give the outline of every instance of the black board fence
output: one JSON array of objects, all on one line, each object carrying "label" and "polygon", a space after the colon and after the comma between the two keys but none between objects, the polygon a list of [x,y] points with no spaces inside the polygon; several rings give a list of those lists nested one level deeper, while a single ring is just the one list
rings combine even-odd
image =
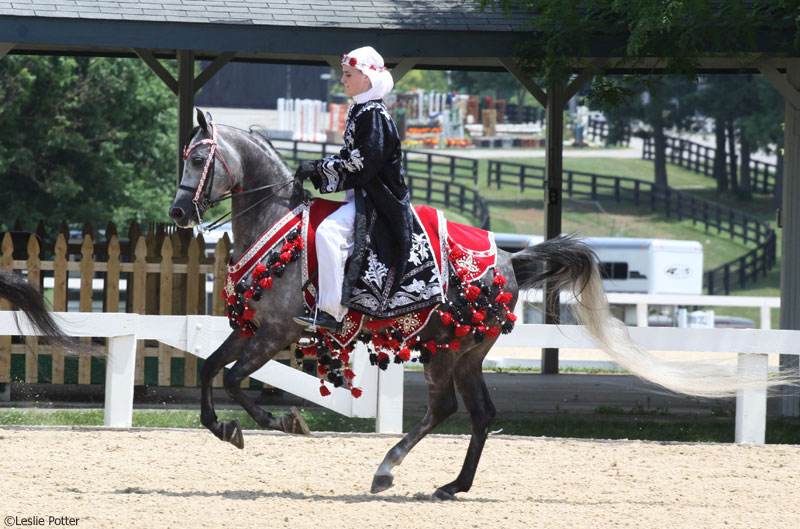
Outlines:
[{"label": "black board fence", "polygon": [[[588,124],[585,134],[586,137],[592,139],[592,141],[605,143],[610,133],[610,126],[607,121],[595,118],[590,118]],[[630,125],[625,125],[618,143],[629,147],[632,133]]]},{"label": "black board fence", "polygon": [[[639,206],[647,206],[652,210],[680,220],[690,219],[694,225],[702,225],[706,233],[728,234],[731,239],[747,244],[755,244],[755,248],[739,258],[704,273],[704,284],[709,294],[728,294],[732,288],[742,288],[767,274],[776,264],[776,234],[769,225],[750,215],[718,203],[699,198],[688,193],[670,188],[660,188],[649,182],[632,178],[601,175],[581,171],[563,170],[563,192],[566,196],[586,198],[593,200],[613,200],[618,203],[629,203]],[[544,168],[517,163],[489,160],[487,185],[500,188],[504,185],[514,185],[521,193],[526,189],[541,189],[544,184]]]},{"label": "black board fence", "polygon": [[[693,141],[671,136],[666,136],[666,162],[709,177],[713,177],[713,166],[716,149]],[[751,158],[749,162],[750,174],[753,191],[757,193],[772,194],[775,190],[775,177],[777,173],[777,168],[775,164],[756,160]],[[643,159],[652,160],[655,156],[654,143],[650,137],[644,140],[642,155]],[[730,170],[726,162],[726,171]]]},{"label": "black board fence", "polygon": [[[490,219],[488,207],[485,200],[475,188],[478,182],[478,160],[435,153],[404,151],[402,163],[406,176],[406,181],[413,199],[422,200],[429,204],[446,208],[452,208],[475,219],[477,226],[486,230],[490,229]],[[334,144],[313,144],[294,141],[274,141],[275,146],[291,164],[296,165],[299,160],[312,157],[327,156],[338,153],[341,146]]]}]

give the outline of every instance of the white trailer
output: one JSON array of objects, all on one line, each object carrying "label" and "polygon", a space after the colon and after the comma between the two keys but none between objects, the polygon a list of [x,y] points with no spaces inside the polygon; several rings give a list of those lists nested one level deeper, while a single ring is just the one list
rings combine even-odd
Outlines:
[{"label": "white trailer", "polygon": [[[604,288],[608,292],[663,294],[702,294],[703,259],[703,248],[699,241],[633,238],[589,237],[583,240],[596,252],[604,278]],[[543,236],[538,236],[502,233],[494,233],[497,246],[508,251],[518,251],[525,247],[537,244],[543,241]]]}]

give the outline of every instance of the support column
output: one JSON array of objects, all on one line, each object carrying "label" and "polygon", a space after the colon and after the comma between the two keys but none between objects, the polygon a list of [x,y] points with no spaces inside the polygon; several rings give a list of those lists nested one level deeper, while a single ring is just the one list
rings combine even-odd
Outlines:
[{"label": "support column", "polygon": [[182,153],[184,145],[187,140],[193,124],[194,91],[194,53],[190,50],[180,50],[177,52],[178,66],[178,120],[177,143],[178,160],[177,181],[179,184],[181,178],[183,167],[183,160]]},{"label": "support column", "polygon": [[[545,241],[557,237],[562,232],[562,180],[563,158],[563,120],[564,88],[559,82],[550,86],[547,92],[546,119],[546,144],[544,209],[545,223]],[[544,289],[545,324],[558,324],[560,320],[560,314],[559,291],[549,284]],[[558,374],[558,348],[544,348],[542,352],[542,374]]]},{"label": "support column", "polygon": [[[800,330],[800,300],[797,295],[800,290],[800,247],[797,243],[800,239],[800,171],[800,106],[795,106],[799,97],[787,97],[785,107],[784,164],[783,177],[782,222],[782,247],[780,291],[781,295],[780,323],[781,329]],[[797,388],[783,387],[781,395],[780,411],[782,415],[795,417],[800,414]],[[800,59],[790,59],[786,61],[787,67],[786,80],[796,95],[800,86]],[[797,370],[799,357],[795,355],[780,355],[780,370]],[[782,92],[787,92],[786,86]]]}]

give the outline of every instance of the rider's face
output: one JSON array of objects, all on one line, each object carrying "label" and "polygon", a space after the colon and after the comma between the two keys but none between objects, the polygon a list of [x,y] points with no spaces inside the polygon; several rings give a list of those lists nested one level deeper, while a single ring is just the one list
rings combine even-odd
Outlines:
[{"label": "rider's face", "polygon": [[346,95],[352,97],[367,91],[371,88],[371,83],[368,77],[356,68],[348,65],[343,65],[342,82],[344,86]]}]

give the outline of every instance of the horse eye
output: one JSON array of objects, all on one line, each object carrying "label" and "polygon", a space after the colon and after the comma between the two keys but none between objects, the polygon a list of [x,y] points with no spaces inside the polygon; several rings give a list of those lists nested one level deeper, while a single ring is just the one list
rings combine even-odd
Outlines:
[{"label": "horse eye", "polygon": [[203,165],[205,161],[205,159],[200,157],[192,157],[191,160],[192,165],[198,167]]}]

